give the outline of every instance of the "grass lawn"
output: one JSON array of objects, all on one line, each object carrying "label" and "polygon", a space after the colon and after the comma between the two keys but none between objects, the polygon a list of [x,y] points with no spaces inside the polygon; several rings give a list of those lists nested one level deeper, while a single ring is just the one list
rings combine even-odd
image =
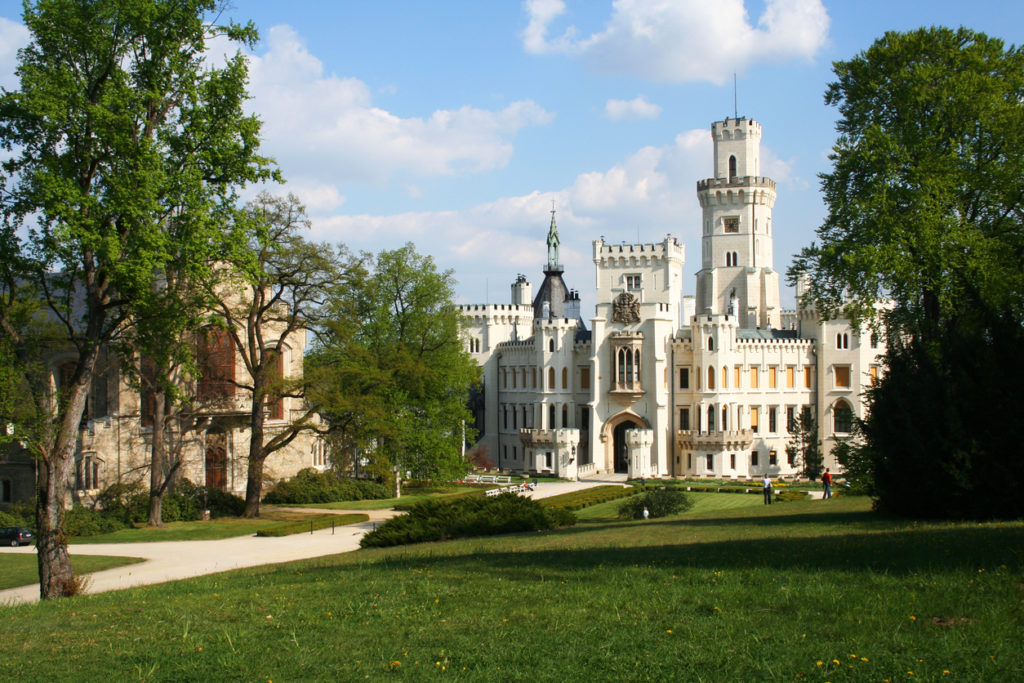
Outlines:
[{"label": "grass lawn", "polygon": [[[37,558],[36,554],[11,554],[0,552],[0,590],[28,585],[39,581]],[[120,557],[79,555],[71,558],[72,565],[76,574],[85,574],[143,561],[142,559]]]},{"label": "grass lawn", "polygon": [[0,678],[7,680],[378,680],[569,681],[573,680],[854,681],[1024,681],[1024,523],[914,523],[876,515],[865,498],[845,498],[692,512],[678,517],[636,522],[593,521],[565,530],[370,550],[44,604],[0,608]]},{"label": "grass lawn", "polygon": [[112,543],[128,543],[191,540],[210,540],[255,534],[257,530],[278,524],[311,519],[310,513],[289,510],[285,508],[262,510],[259,518],[251,519],[230,517],[213,519],[208,521],[172,522],[161,528],[144,527],[123,529],[111,533],[91,536],[75,537],[69,540],[73,544]]}]

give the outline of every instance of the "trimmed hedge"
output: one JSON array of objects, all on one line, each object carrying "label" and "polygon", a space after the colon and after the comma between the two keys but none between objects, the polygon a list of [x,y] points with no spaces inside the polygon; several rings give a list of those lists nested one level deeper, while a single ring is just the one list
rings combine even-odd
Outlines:
[{"label": "trimmed hedge", "polygon": [[550,509],[562,509],[573,511],[612,500],[633,495],[638,492],[636,488],[608,485],[590,488],[554,496],[540,500],[543,506]]},{"label": "trimmed hedge", "polygon": [[257,530],[256,537],[279,537],[328,528],[332,526],[342,526],[369,521],[369,515],[358,513],[351,513],[342,515],[325,515],[314,517],[309,520],[284,523]]},{"label": "trimmed hedge", "polygon": [[363,537],[360,543],[362,547],[380,547],[470,537],[550,529],[575,524],[576,518],[569,510],[545,508],[537,501],[511,493],[491,497],[476,495],[421,501],[411,506],[407,515],[393,518]]},{"label": "trimmed hedge", "polygon": [[391,497],[387,487],[382,484],[372,481],[341,476],[332,471],[320,472],[312,468],[305,468],[290,479],[279,482],[264,496],[264,502],[271,504],[307,504],[376,499],[382,499]]}]

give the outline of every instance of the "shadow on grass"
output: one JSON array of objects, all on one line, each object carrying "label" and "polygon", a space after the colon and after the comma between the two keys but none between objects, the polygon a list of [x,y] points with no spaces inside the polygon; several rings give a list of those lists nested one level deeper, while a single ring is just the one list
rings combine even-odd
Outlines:
[{"label": "shadow on grass", "polygon": [[[407,554],[380,559],[389,568],[419,568],[439,561],[472,564],[475,571],[487,567],[504,572],[511,570],[542,570],[550,572],[571,572],[603,567],[678,567],[716,569],[769,569],[813,571],[866,571],[902,575],[923,571],[957,571],[1005,566],[1012,571],[1024,570],[1024,524],[1014,522],[998,525],[936,524],[917,527],[903,519],[894,523],[872,512],[826,512],[723,519],[667,520],[656,523],[594,525],[521,538],[528,539],[545,538],[549,544],[565,537],[567,548],[528,549],[535,544],[527,540],[523,551],[510,551],[496,543],[493,552],[480,545],[486,539],[470,539],[463,543],[476,543],[472,549],[455,545],[433,544],[407,547]],[[743,524],[742,538],[700,539],[705,528]],[[758,534],[760,530],[789,527],[792,534]],[[595,534],[594,547],[586,547],[582,534]],[[810,523],[820,528],[818,535]]]}]

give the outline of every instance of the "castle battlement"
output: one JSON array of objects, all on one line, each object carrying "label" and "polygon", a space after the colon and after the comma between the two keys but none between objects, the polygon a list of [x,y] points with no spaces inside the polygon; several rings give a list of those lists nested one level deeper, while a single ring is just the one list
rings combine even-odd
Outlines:
[{"label": "castle battlement", "polygon": [[696,181],[698,192],[706,191],[716,189],[740,189],[749,187],[776,190],[776,182],[769,177],[757,176],[742,176],[729,179],[723,178],[709,178]]},{"label": "castle battlement", "polygon": [[593,242],[594,262],[602,266],[611,266],[634,267],[641,262],[653,263],[669,259],[683,259],[685,255],[685,246],[673,237],[667,237],[662,243],[616,244],[606,244],[602,238]]}]

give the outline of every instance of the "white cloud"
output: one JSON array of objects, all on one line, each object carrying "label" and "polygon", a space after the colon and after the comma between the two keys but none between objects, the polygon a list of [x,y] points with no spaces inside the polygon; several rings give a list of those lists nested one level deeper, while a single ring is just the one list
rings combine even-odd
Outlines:
[{"label": "white cloud", "polygon": [[338,188],[334,185],[297,180],[287,183],[287,191],[296,195],[306,208],[309,213],[319,213],[337,210],[346,202],[346,197],[339,192]]},{"label": "white cloud", "polygon": [[506,166],[513,153],[512,139],[523,127],[546,124],[553,116],[531,100],[513,102],[498,112],[468,106],[437,110],[426,117],[402,118],[375,105],[369,87],[360,80],[325,74],[321,61],[307,51],[305,44],[290,26],[275,26],[269,30],[266,50],[251,58],[251,107],[263,120],[264,149],[278,160],[286,176],[300,169],[340,182],[348,181],[382,183],[399,174],[418,177],[485,171]]},{"label": "white cloud", "polygon": [[605,114],[612,120],[633,119],[655,119],[660,116],[662,109],[659,105],[648,102],[644,96],[640,96],[631,100],[608,99],[605,103]]},{"label": "white cloud", "polygon": [[579,57],[601,71],[630,74],[656,81],[677,83],[697,81],[726,82],[734,72],[762,60],[810,59],[824,44],[829,30],[829,17],[820,0],[766,0],[764,11],[755,26],[750,24],[743,0],[673,0],[615,0],[613,12],[602,31],[578,39],[572,26],[556,38],[549,40],[547,35],[552,22],[566,11],[562,0],[534,0],[525,6],[530,20],[522,35],[524,50],[536,54],[562,53]]},{"label": "white cloud", "polygon": [[30,41],[30,33],[25,25],[0,17],[0,86],[9,90],[16,89],[20,85],[15,72],[17,64],[17,53],[19,49],[28,45]]}]

